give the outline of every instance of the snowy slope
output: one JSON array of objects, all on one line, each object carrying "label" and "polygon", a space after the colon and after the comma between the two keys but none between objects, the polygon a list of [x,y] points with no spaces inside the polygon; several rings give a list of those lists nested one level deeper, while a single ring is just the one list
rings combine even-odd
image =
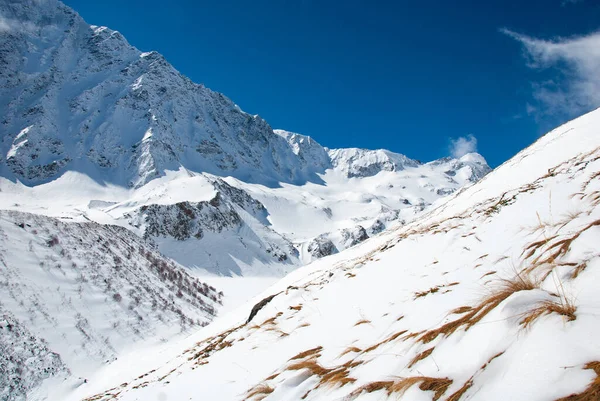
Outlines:
[{"label": "snowy slope", "polygon": [[[455,400],[596,400],[599,391],[600,351],[598,345],[600,260],[597,245],[600,239],[600,145],[600,109],[552,131],[480,181],[410,224],[388,231],[342,253],[318,261],[292,273],[251,302],[193,336],[156,355],[154,364],[135,365],[134,360],[117,383],[95,377],[96,383],[82,387],[69,398],[75,400],[98,393],[87,400],[209,399],[228,400]],[[263,307],[246,323],[252,306],[264,297]],[[154,370],[141,377],[136,376],[151,365]]]},{"label": "snowy slope", "polygon": [[[338,149],[328,152],[337,154],[335,164],[320,175],[323,184],[309,182],[301,186],[285,184],[275,188],[228,179],[229,183],[244,189],[266,207],[273,228],[298,246],[301,260],[306,263],[324,255],[320,252],[311,252],[320,241],[331,243],[333,252],[344,250],[365,235],[372,236],[393,225],[411,221],[429,206],[460,189],[484,177],[490,171],[484,159],[479,154],[468,154],[459,159],[442,159],[422,165],[401,155],[386,151],[372,151],[361,149]],[[404,165],[383,162],[377,156],[388,155],[393,160],[404,160]],[[294,134],[296,138],[301,137],[306,141],[307,137]],[[357,165],[363,168],[360,176]],[[355,172],[349,177],[348,169]],[[376,174],[366,173],[378,170]]]},{"label": "snowy slope", "polygon": [[124,228],[88,222],[82,223],[66,222],[43,216],[10,211],[0,211],[0,349],[0,399],[17,400],[42,379],[59,374],[65,377],[84,378],[100,367],[114,360],[124,352],[143,345],[148,346],[162,339],[170,339],[208,324],[215,317],[222,296],[215,289],[190,276],[184,269],[151,248],[140,238]]}]

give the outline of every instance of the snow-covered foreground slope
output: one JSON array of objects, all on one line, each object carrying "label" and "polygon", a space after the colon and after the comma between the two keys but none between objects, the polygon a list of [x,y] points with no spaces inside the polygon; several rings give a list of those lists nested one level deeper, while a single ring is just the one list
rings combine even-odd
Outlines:
[{"label": "snow-covered foreground slope", "polygon": [[17,400],[43,379],[58,375],[61,379],[72,377],[77,385],[100,367],[113,361],[124,352],[170,339],[207,325],[215,316],[222,296],[215,289],[190,276],[185,269],[159,254],[133,233],[121,227],[90,223],[70,223],[43,216],[11,211],[0,211],[0,373],[0,400]]},{"label": "snow-covered foreground slope", "polygon": [[[156,354],[154,363],[147,361],[140,367],[133,359],[112,386],[100,377],[71,395],[70,399],[105,400],[260,400],[376,400],[389,399],[422,400],[598,400],[600,373],[599,320],[600,240],[600,109],[554,130],[475,185],[456,194],[452,199],[410,224],[386,232],[338,255],[330,256],[293,272],[260,296],[270,300],[247,322],[253,301],[182,342]],[[97,392],[104,384],[111,389]]]}]

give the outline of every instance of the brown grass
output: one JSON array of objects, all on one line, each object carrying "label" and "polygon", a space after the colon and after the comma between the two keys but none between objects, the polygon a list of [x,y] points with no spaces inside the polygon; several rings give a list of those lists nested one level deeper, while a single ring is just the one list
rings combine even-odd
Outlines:
[{"label": "brown grass", "polygon": [[450,310],[450,314],[462,314],[471,311],[473,308],[470,306],[462,306],[457,308],[456,308],[451,311]]},{"label": "brown grass", "polygon": [[340,354],[340,358],[341,357],[349,353],[359,353],[363,351],[359,348],[354,346],[351,347],[349,347]]},{"label": "brown grass", "polygon": [[323,367],[317,362],[316,358],[311,358],[304,360],[300,361],[290,364],[286,369],[292,371],[301,370],[305,369],[310,371],[312,375],[322,376],[329,372],[329,370]]},{"label": "brown grass", "polygon": [[576,394],[572,394],[566,397],[560,398],[555,401],[596,401],[600,400],[600,361],[593,361],[595,362],[590,362],[585,365],[583,369],[590,370],[594,370],[596,376],[594,379],[583,392]]},{"label": "brown grass", "polygon": [[538,288],[538,284],[533,281],[527,276],[518,275],[511,280],[502,280],[499,288],[491,294],[483,299],[478,305],[474,307],[467,313],[462,316],[435,329],[426,332],[418,339],[423,343],[429,343],[441,335],[447,336],[464,327],[465,331],[481,321],[484,317],[501,303],[513,294],[517,292]]},{"label": "brown grass", "polygon": [[371,321],[367,319],[363,319],[359,321],[353,326],[358,326],[363,324],[367,324],[371,323]]},{"label": "brown grass", "polygon": [[355,399],[363,393],[371,393],[376,391],[385,390],[389,396],[395,393],[401,395],[411,387],[414,385],[419,384],[419,389],[423,391],[430,391],[434,392],[433,401],[437,401],[444,395],[448,388],[452,384],[452,380],[447,378],[436,378],[421,376],[409,377],[394,381],[380,381],[369,383],[358,388],[349,395],[349,399]]},{"label": "brown grass", "polygon": [[395,340],[402,335],[407,332],[407,330],[403,330],[392,334],[385,339],[380,342],[373,345],[364,350],[363,352],[368,353],[376,349],[380,346]]},{"label": "brown grass", "polygon": [[264,379],[265,381],[269,381],[274,379],[279,376],[279,373],[275,373],[271,375]]},{"label": "brown grass", "polygon": [[260,325],[257,326],[261,327],[267,325],[275,325],[275,322],[277,318],[283,315],[283,313],[282,312],[278,312],[276,315],[263,321]]},{"label": "brown grass", "polygon": [[466,392],[473,384],[472,378],[471,378],[466,382],[465,382],[463,386],[447,398],[446,401],[458,401]]},{"label": "brown grass", "polygon": [[312,376],[318,376],[320,380],[316,387],[327,386],[331,387],[342,386],[355,382],[356,378],[349,377],[350,370],[359,365],[362,364],[362,361],[349,361],[342,365],[331,368],[326,368],[320,365],[315,358],[312,358],[293,363],[287,367],[287,370],[293,371],[307,369]]},{"label": "brown grass", "polygon": [[302,309],[302,305],[297,305],[295,306],[290,306],[289,309],[291,310],[300,311]]},{"label": "brown grass", "polygon": [[423,297],[430,294],[433,294],[439,291],[439,287],[435,286],[437,287],[433,287],[428,290],[420,292],[416,292],[414,296],[414,299],[419,299],[417,298]]},{"label": "brown grass", "polygon": [[484,370],[493,360],[499,357],[504,354],[505,351],[502,351],[493,356],[484,364],[482,366],[480,369],[480,370]]},{"label": "brown grass", "polygon": [[483,278],[487,276],[492,275],[498,272],[495,271],[490,271],[486,273],[481,276],[481,278]]},{"label": "brown grass", "polygon": [[408,368],[412,368],[415,364],[431,355],[431,354],[434,350],[435,346],[430,348],[416,355],[411,361],[408,366]]},{"label": "brown grass", "polygon": [[576,306],[569,300],[561,297],[560,301],[550,300],[543,301],[530,311],[526,313],[520,323],[525,328],[529,327],[540,317],[554,313],[558,314],[564,317],[566,321],[572,321],[576,319]]},{"label": "brown grass", "polygon": [[583,261],[575,266],[571,275],[571,278],[574,279],[578,277],[587,267],[587,261]]},{"label": "brown grass", "polygon": [[309,357],[319,357],[320,353],[323,349],[322,345],[299,353],[295,356],[291,358],[290,357],[290,361],[294,360],[303,359]]},{"label": "brown grass", "polygon": [[246,396],[246,400],[252,399],[253,398],[258,401],[263,399],[267,397],[268,395],[274,391],[274,389],[268,385],[263,383],[262,383],[249,390]]},{"label": "brown grass", "polygon": [[[540,249],[540,254],[532,260],[532,265],[537,266],[547,264],[551,264],[559,258],[566,255],[569,251],[573,242],[577,239],[585,232],[591,228],[596,226],[600,226],[600,220],[596,220],[570,236],[557,241],[553,241],[559,236],[556,235],[533,243],[527,246],[523,252],[525,260],[531,257]],[[546,245],[547,245],[545,249],[541,249]]]}]

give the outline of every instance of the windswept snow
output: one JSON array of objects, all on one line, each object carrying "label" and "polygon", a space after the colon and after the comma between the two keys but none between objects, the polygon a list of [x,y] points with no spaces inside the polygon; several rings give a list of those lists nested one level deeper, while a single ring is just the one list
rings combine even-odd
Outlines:
[{"label": "windswept snow", "polygon": [[[411,223],[386,232],[344,252],[323,259],[289,274],[259,297],[186,340],[159,357],[147,376],[137,379],[133,375],[98,392],[99,383],[73,395],[73,400],[96,393],[92,400],[144,400],[152,398],[198,400],[357,400],[531,400],[596,399],[600,351],[596,338],[599,327],[597,283],[600,278],[600,256],[597,245],[600,237],[600,137],[596,134],[600,118],[600,109],[555,129],[482,180]],[[260,299],[275,296],[247,323],[250,310]]]}]

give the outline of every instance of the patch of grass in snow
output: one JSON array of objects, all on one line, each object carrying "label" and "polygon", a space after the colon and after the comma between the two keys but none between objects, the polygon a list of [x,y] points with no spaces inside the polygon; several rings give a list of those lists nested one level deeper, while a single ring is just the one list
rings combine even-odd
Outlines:
[{"label": "patch of grass in snow", "polygon": [[572,301],[561,296],[559,301],[551,300],[546,300],[540,303],[534,308],[525,314],[520,323],[524,328],[528,328],[539,318],[543,316],[555,313],[564,317],[566,321],[572,321],[576,319],[576,307]]},{"label": "patch of grass in snow", "polygon": [[318,358],[320,355],[320,353],[323,349],[322,345],[317,347],[313,348],[299,353],[290,359],[290,361],[302,359],[304,359],[308,357],[313,357]]},{"label": "patch of grass in snow", "polygon": [[408,366],[408,368],[411,368],[420,361],[430,356],[434,350],[435,348],[436,347],[432,347],[416,355],[411,361]]},{"label": "patch of grass in snow", "polygon": [[268,385],[264,383],[262,383],[249,390],[246,396],[246,400],[251,400],[257,401],[261,400],[265,398],[271,393],[275,390],[274,389]]},{"label": "patch of grass in snow", "polygon": [[403,330],[392,334],[385,339],[367,348],[362,352],[367,353],[368,353],[376,349],[380,346],[387,343],[391,342],[395,340],[407,332],[407,330]]},{"label": "patch of grass in snow", "polygon": [[583,392],[569,395],[569,396],[558,399],[555,401],[595,401],[600,400],[600,362],[598,361],[588,362],[583,368],[587,370],[593,370],[597,376],[594,379]]},{"label": "patch of grass in snow", "polygon": [[429,290],[418,292],[415,293],[414,298],[415,300],[421,297],[428,296],[426,295],[433,294],[439,291],[439,287],[437,286],[429,289]]},{"label": "patch of grass in snow", "polygon": [[419,389],[423,391],[430,391],[434,392],[433,401],[439,400],[445,393],[453,381],[448,378],[437,378],[422,376],[417,376],[415,377],[410,377],[397,380],[371,382],[358,388],[349,395],[349,399],[355,399],[364,393],[370,393],[378,391],[385,390],[388,394],[390,396],[395,393],[401,395],[414,385],[419,384]]},{"label": "patch of grass in snow", "polygon": [[472,309],[459,318],[449,322],[435,329],[427,331],[419,337],[419,341],[423,343],[428,343],[434,340],[440,335],[448,336],[461,328],[467,330],[479,322],[489,313],[509,297],[516,292],[539,288],[539,284],[527,276],[517,274],[512,280],[502,280],[500,286],[477,305],[471,308]]},{"label": "patch of grass in snow", "polygon": [[448,397],[446,401],[457,401],[461,399],[461,398],[468,390],[473,385],[473,381],[471,377],[470,379],[465,382],[461,388],[460,388]]},{"label": "patch of grass in snow", "polygon": [[355,346],[353,346],[345,349],[339,356],[340,357],[350,353],[359,353],[363,351],[359,348]]}]

